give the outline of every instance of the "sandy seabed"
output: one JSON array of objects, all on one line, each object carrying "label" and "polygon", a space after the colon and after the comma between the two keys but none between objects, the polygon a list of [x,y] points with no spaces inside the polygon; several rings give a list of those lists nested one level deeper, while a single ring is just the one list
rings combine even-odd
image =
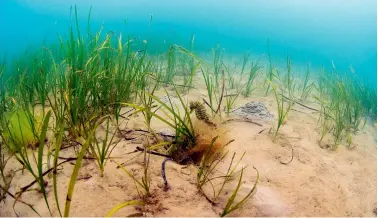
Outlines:
[{"label": "sandy seabed", "polygon": [[[354,149],[348,149],[342,144],[337,151],[331,151],[320,147],[318,141],[320,136],[317,113],[295,103],[285,124],[280,130],[278,138],[274,140],[269,132],[272,124],[263,120],[255,120],[263,126],[245,122],[229,122],[222,125],[222,133],[235,140],[224,149],[229,151],[228,157],[220,164],[218,171],[226,172],[233,152],[239,158],[245,151],[246,153],[239,166],[249,166],[244,170],[243,183],[237,198],[245,196],[253,186],[256,179],[256,172],[252,166],[259,170],[260,176],[255,193],[243,207],[229,215],[234,216],[376,216],[377,182],[377,165],[376,126],[367,125],[353,137]],[[144,209],[147,216],[203,216],[210,217],[219,216],[235,186],[237,181],[229,183],[215,205],[211,204],[198,190],[196,184],[197,168],[193,165],[184,166],[173,162],[166,162],[166,174],[170,189],[165,192],[161,172],[161,164],[165,157],[151,155],[150,170],[152,196],[146,200],[147,204]],[[92,160],[85,160],[79,174],[72,201],[70,216],[104,216],[115,206],[126,201],[136,199],[138,195],[133,180],[114,163],[109,161],[106,166],[104,176],[100,176],[97,164]],[[143,154],[139,153],[129,153],[145,142],[144,132],[138,131],[128,133],[132,141],[118,135],[120,141],[111,155],[118,163],[126,162],[125,167],[139,178],[142,174]],[[58,185],[60,206],[63,208],[69,181],[74,164],[66,163],[58,171]],[[241,95],[235,103],[235,108],[251,101],[263,102],[276,118],[276,103],[273,96],[263,97],[262,93],[253,93],[251,97],[245,98]],[[43,196],[37,191],[30,191],[22,195],[22,200],[33,204],[36,210],[43,216],[49,216]],[[10,191],[14,192],[32,181],[32,177],[25,172],[18,171],[13,179]],[[125,130],[146,129],[141,115],[131,119],[128,123],[121,127]],[[14,200],[8,197],[0,205],[0,216],[15,216],[12,207]],[[203,86],[191,91],[185,98],[199,100],[206,95],[206,90]],[[32,210],[19,202],[15,207],[19,216],[37,216]],[[141,208],[130,206],[121,209],[113,216],[126,216],[140,212]],[[164,124],[154,119],[152,126],[156,131],[168,128]],[[60,156],[73,157],[75,152],[71,149],[61,150]],[[12,160],[8,163],[7,168],[20,168],[18,161]],[[49,201],[54,203],[54,195],[50,185],[47,193]],[[59,215],[55,203],[50,204],[54,216]],[[293,160],[288,164],[281,164],[290,161],[293,149]],[[224,120],[231,118],[224,115]],[[208,186],[205,191],[211,192]],[[162,96],[164,92],[156,94]]]}]

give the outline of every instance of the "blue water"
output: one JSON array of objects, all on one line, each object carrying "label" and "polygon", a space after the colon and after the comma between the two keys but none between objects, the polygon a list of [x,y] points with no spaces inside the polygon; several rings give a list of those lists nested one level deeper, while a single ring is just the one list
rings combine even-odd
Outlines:
[{"label": "blue water", "polygon": [[[192,0],[188,1],[168,0],[91,0],[0,0],[0,55],[6,54],[8,61],[16,57],[27,49],[40,47],[45,42],[58,42],[58,35],[67,36],[70,19],[70,6],[77,5],[81,27],[85,30],[89,9],[92,5],[91,24],[92,31],[98,31],[103,23],[105,32],[114,31],[116,35],[122,34],[125,38],[129,35],[137,36],[150,42],[150,52],[160,52],[167,51],[168,46],[172,43],[189,46],[191,35],[195,34],[195,51],[201,53],[210,53],[211,49],[219,42],[221,47],[225,48],[228,55],[242,58],[244,52],[251,50],[253,55],[260,56],[267,52],[267,42],[269,38],[271,53],[277,62],[284,61],[287,54],[293,59],[293,63],[300,68],[310,62],[314,73],[322,66],[330,69],[333,62],[340,73],[350,73],[350,65],[354,68],[355,74],[371,86],[376,87],[377,61],[376,23],[377,7],[375,0],[263,0],[259,1],[249,0]],[[150,16],[153,20],[150,25]]]}]

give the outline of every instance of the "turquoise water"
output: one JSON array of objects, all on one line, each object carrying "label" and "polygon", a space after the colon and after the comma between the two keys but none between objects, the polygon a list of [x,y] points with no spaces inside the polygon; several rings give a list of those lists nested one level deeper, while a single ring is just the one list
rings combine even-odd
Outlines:
[{"label": "turquoise water", "polygon": [[92,1],[82,0],[1,0],[0,5],[0,54],[6,54],[8,61],[16,58],[27,49],[38,48],[45,42],[58,42],[58,33],[66,38],[70,22],[70,6],[77,5],[82,29],[86,30],[89,9],[92,5],[91,24],[92,31],[98,31],[104,24],[104,32],[114,31],[117,36],[122,33],[123,37],[131,35],[140,39],[149,41],[149,53],[166,52],[171,42],[188,47],[192,35],[195,34],[195,51],[199,53],[209,53],[219,42],[221,47],[225,48],[227,54],[242,59],[243,53],[250,50],[254,56],[263,56],[267,51],[267,42],[269,38],[272,56],[279,62],[284,61],[287,55],[291,57],[295,66],[302,70],[309,61],[314,72],[322,66],[330,70],[333,62],[339,73],[351,73],[350,68],[354,69],[356,75],[370,85],[376,87],[377,58],[376,29],[377,4],[375,0],[334,0],[330,1],[322,0],[277,0],[257,1],[237,0],[233,1],[199,0],[184,1],[170,0],[108,0],[104,1],[96,0]]}]

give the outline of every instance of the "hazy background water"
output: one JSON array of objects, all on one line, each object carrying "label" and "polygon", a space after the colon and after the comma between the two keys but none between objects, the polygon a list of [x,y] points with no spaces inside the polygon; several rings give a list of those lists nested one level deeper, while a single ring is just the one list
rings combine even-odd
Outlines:
[{"label": "hazy background water", "polygon": [[[377,6],[376,0],[229,0],[193,0],[187,1],[167,0],[32,0],[0,0],[0,56],[6,53],[8,61],[31,47],[39,48],[45,39],[48,42],[57,42],[59,32],[63,37],[67,36],[70,19],[70,6],[77,4],[81,26],[85,30],[89,8],[92,6],[91,24],[92,31],[97,31],[104,23],[104,32],[113,31],[118,35],[122,33],[125,38],[130,34],[148,40],[150,45],[149,52],[160,52],[167,51],[168,46],[173,42],[188,47],[191,36],[195,34],[195,51],[202,53],[209,52],[219,42],[221,47],[225,47],[227,54],[242,58],[244,52],[251,50],[253,55],[261,55],[267,52],[267,40],[270,40],[271,53],[278,62],[283,62],[288,54],[292,58],[295,65],[301,67],[310,62],[314,71],[323,66],[330,69],[332,60],[340,73],[350,73],[349,67],[352,66],[359,77],[372,86],[376,86],[377,56],[376,27]],[[152,26],[148,25],[152,14]]]}]

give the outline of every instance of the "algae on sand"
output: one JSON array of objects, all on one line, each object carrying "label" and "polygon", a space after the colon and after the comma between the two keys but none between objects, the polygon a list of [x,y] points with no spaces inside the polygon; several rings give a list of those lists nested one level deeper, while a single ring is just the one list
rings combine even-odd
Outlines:
[{"label": "algae on sand", "polygon": [[8,113],[5,117],[8,125],[5,129],[3,133],[2,137],[6,142],[4,143],[8,143],[12,151],[17,152],[20,147],[25,146],[29,146],[34,149],[34,144],[38,142],[38,136],[41,123],[43,117],[39,115],[34,116],[22,109],[18,109]]}]

